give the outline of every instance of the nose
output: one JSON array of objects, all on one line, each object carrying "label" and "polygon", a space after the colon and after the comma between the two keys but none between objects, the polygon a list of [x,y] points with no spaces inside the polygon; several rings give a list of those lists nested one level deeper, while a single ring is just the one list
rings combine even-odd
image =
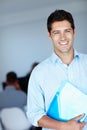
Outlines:
[{"label": "nose", "polygon": [[66,38],[66,36],[64,32],[60,34],[60,38],[61,40],[65,40]]}]

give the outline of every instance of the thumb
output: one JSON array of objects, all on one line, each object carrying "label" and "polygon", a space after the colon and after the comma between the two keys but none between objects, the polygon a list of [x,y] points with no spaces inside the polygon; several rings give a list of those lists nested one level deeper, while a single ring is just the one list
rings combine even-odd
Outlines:
[{"label": "thumb", "polygon": [[83,114],[76,116],[78,117],[76,117],[72,119],[77,121],[84,117],[84,112]]}]

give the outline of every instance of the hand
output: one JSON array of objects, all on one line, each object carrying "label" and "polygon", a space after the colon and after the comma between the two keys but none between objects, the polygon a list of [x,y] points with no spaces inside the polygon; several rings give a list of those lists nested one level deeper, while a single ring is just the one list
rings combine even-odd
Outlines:
[{"label": "hand", "polygon": [[[77,121],[84,117],[84,114],[83,114],[81,115],[80,115],[67,122],[67,126],[69,129],[66,130],[82,130],[82,129],[85,125],[87,123],[83,122],[80,123]],[[69,128],[69,127],[70,127],[71,128]]]},{"label": "hand", "polygon": [[80,123],[77,121],[84,117],[84,114],[80,115],[72,119],[65,123],[65,126],[64,124],[61,130],[82,130],[82,129],[85,125],[87,123],[83,122]]}]

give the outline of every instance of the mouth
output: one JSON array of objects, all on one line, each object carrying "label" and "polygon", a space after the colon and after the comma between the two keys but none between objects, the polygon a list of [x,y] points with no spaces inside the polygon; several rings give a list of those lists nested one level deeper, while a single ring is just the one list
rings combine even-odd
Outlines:
[{"label": "mouth", "polygon": [[59,44],[62,45],[68,45],[68,41],[60,41]]},{"label": "mouth", "polygon": [[67,41],[61,41],[60,40],[59,45],[62,51],[66,52],[68,50],[69,46],[69,42]]}]

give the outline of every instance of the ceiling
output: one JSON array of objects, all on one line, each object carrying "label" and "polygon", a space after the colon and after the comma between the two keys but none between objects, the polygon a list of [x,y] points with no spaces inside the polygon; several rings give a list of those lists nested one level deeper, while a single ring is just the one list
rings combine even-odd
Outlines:
[{"label": "ceiling", "polygon": [[34,20],[44,17],[46,17],[47,13],[49,14],[49,11],[54,8],[59,8],[57,7],[62,8],[60,7],[65,8],[63,7],[68,8],[68,10],[76,11],[76,12],[80,10],[78,9],[82,10],[80,11],[87,10],[86,6],[87,4],[87,0],[0,0],[0,26],[6,25],[19,22],[18,23],[26,21]]},{"label": "ceiling", "polygon": [[[65,3],[65,5],[69,3],[73,4],[72,3],[72,0],[0,0],[0,15],[12,13],[22,12],[27,11],[35,10],[41,8],[53,6],[58,5],[62,5],[60,4],[64,5]],[[73,2],[78,2],[79,3],[83,1],[87,1],[85,0],[73,0]]]},{"label": "ceiling", "polygon": [[54,5],[57,3],[59,3],[57,2],[61,0],[0,0],[0,14],[3,13],[1,14],[8,13],[13,13],[22,11],[33,10],[35,9],[44,7]]}]

